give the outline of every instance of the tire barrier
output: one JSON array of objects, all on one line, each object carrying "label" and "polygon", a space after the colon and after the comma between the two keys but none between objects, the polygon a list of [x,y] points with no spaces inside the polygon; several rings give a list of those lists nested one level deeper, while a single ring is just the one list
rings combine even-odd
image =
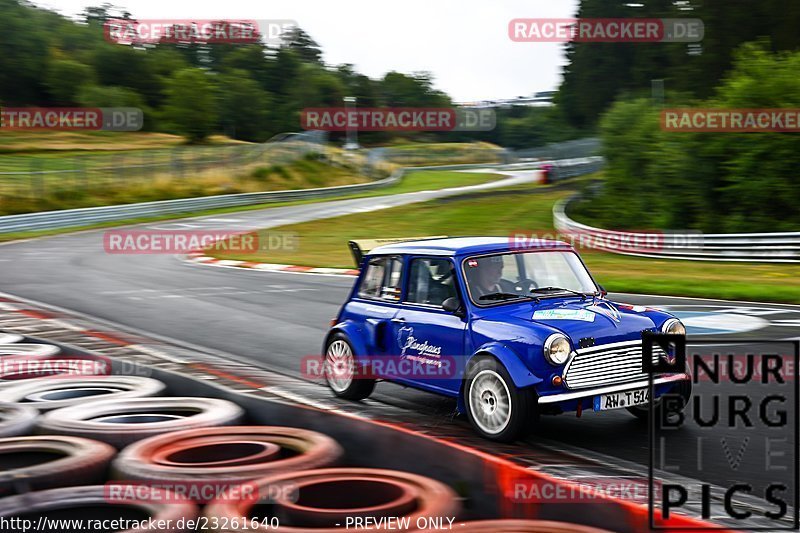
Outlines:
[{"label": "tire barrier", "polygon": [[24,381],[6,386],[0,390],[0,401],[22,403],[36,408],[43,412],[85,403],[89,401],[118,400],[124,399],[156,396],[164,392],[166,385],[158,380],[144,377],[115,375],[90,377],[68,376],[53,379],[43,378]]},{"label": "tire barrier", "polygon": [[20,344],[16,343],[0,343],[0,358],[22,358],[26,357],[41,358],[51,357],[57,355],[61,352],[60,348],[56,346],[47,344],[29,343]]},{"label": "tire barrier", "polygon": [[242,408],[230,401],[218,399],[187,397],[169,397],[165,398],[138,398],[122,400],[106,400],[82,404],[51,411],[41,416],[38,422],[38,428],[41,433],[74,435],[99,440],[120,448],[139,440],[173,431],[206,427],[235,425],[243,420],[244,412]]},{"label": "tire barrier", "polygon": [[[152,488],[141,488],[146,497],[140,501],[129,501],[122,503],[109,503],[104,485],[89,486],[61,488],[38,491],[8,497],[0,499],[0,517],[5,519],[18,518],[32,521],[35,526],[41,516],[43,520],[76,519],[86,521],[111,519],[145,521],[151,517],[155,521],[163,521],[162,524],[171,526],[158,530],[163,533],[182,533],[190,531],[184,525],[197,517],[198,509],[194,504],[166,491]],[[116,533],[144,533],[145,529],[124,529]]]},{"label": "tire barrier", "polygon": [[0,438],[11,437],[28,434],[34,429],[38,415],[38,411],[32,407],[10,403],[0,403]]},{"label": "tire barrier", "polygon": [[5,495],[58,487],[99,483],[105,480],[109,464],[117,451],[111,446],[101,442],[83,438],[64,436],[26,436],[0,439],[0,495]]},{"label": "tire barrier", "polygon": [[[466,522],[453,527],[460,533],[484,533],[488,532],[497,533],[611,533],[606,530],[571,523],[550,521],[532,520],[487,520],[483,521]],[[431,529],[424,533],[431,533],[442,530],[438,529]]]},{"label": "tire barrier", "polygon": [[205,480],[211,480],[238,483],[277,474],[329,466],[339,460],[343,454],[343,450],[336,441],[324,434],[296,428],[263,426],[227,426],[229,427],[195,429],[174,432],[145,439],[126,447],[114,461],[112,466],[114,477],[123,480],[155,482],[166,480],[177,483],[192,483]]},{"label": "tire barrier", "polygon": [[[255,480],[259,494],[278,494],[270,501],[275,518],[279,518],[280,526],[275,530],[287,533],[299,533],[303,532],[324,533],[339,531],[351,520],[388,518],[401,519],[410,526],[404,530],[419,530],[418,524],[432,519],[439,520],[456,517],[460,509],[456,494],[447,486],[433,479],[400,471],[358,468],[329,468],[276,475]],[[206,507],[205,515],[211,519],[217,517],[220,523],[231,523],[235,517],[250,517],[257,503],[265,503],[252,500],[235,500],[228,498],[219,500]],[[271,529],[262,524],[254,531],[264,531]],[[284,486],[289,490],[276,490]],[[233,532],[222,528],[221,532]]]},{"label": "tire barrier", "polygon": [[13,344],[17,343],[23,340],[24,338],[22,335],[5,333],[0,333],[0,345]]}]

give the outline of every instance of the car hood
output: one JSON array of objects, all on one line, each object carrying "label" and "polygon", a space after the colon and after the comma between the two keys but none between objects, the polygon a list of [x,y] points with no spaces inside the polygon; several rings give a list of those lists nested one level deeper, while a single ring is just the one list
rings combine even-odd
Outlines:
[{"label": "car hood", "polygon": [[519,306],[510,314],[514,321],[542,325],[563,332],[576,344],[582,338],[593,338],[596,345],[627,340],[641,339],[641,331],[656,329],[668,318],[668,314],[649,308],[614,303],[604,299],[590,298],[583,300],[579,298],[542,299],[539,303],[529,306]]}]

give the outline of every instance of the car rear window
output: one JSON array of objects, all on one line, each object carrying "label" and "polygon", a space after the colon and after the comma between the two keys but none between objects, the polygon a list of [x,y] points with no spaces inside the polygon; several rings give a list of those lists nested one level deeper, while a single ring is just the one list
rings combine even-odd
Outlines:
[{"label": "car rear window", "polygon": [[389,301],[399,301],[401,292],[402,268],[402,260],[398,257],[380,257],[369,260],[366,271],[362,279],[358,294],[361,298],[378,299]]}]

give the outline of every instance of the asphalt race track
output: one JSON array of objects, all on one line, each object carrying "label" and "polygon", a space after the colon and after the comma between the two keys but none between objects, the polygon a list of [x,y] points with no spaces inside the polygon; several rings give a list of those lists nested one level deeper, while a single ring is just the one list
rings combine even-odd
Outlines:
[{"label": "asphalt race track", "polygon": [[[269,369],[299,377],[301,357],[318,353],[329,322],[345,299],[353,281],[351,277],[268,272],[198,265],[170,255],[107,255],[103,249],[103,230],[11,243],[0,246],[0,291],[58,306],[162,336],[227,353]],[[709,339],[718,345],[701,348],[710,352],[753,352],[766,346],[736,346],[742,339],[777,340],[800,338],[800,306],[743,303],[638,295],[610,295],[616,301],[664,308],[684,319],[691,339]],[[561,449],[646,472],[648,450],[647,427],[623,410],[599,414],[585,411],[580,419],[570,414],[543,418],[540,435],[531,437],[528,444]],[[143,225],[139,228],[247,230],[378,209],[471,191],[479,191],[533,180],[531,171],[507,172],[508,179],[472,187],[282,207]],[[680,474],[726,487],[737,478],[757,483],[764,481],[762,459],[764,442],[753,442],[733,475],[718,447],[698,470],[693,453],[668,454],[668,460],[681,468]],[[454,401],[384,383],[378,386],[372,400],[440,418],[442,424],[466,424],[465,420],[453,417]],[[669,449],[677,450],[694,442],[692,431],[669,437]],[[714,441],[736,432],[726,428],[710,434]],[[742,442],[731,440],[728,444],[736,456]],[[789,354],[789,344],[771,350]],[[797,443],[791,437],[788,447],[797,450]],[[730,393],[732,387],[722,384],[720,390]],[[329,393],[318,387],[321,398]],[[746,459],[751,451],[758,460]],[[749,393],[759,395],[760,391],[751,388]]]}]

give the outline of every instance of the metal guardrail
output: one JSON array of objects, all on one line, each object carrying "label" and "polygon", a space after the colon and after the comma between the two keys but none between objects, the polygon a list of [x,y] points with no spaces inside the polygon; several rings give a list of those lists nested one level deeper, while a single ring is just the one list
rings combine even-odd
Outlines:
[{"label": "metal guardrail", "polygon": [[[0,216],[0,234],[8,233],[75,228],[103,223],[173,215],[180,215],[215,209],[308,199],[340,196],[383,188],[398,182],[408,172],[422,170],[453,170],[496,167],[499,163],[483,163],[408,167],[397,170],[390,176],[381,180],[366,183],[322,188],[231,194],[121,205],[83,208]],[[601,157],[581,157],[569,159],[554,159],[546,161],[530,161],[517,164],[523,167],[548,163],[553,165],[552,179],[557,180],[596,171],[603,165]],[[564,154],[575,151],[571,149],[560,151]],[[274,144],[288,140],[279,138]]]},{"label": "metal guardrail", "polygon": [[322,198],[360,192],[385,187],[402,179],[403,172],[397,172],[390,177],[374,182],[333,187],[309,189],[233,194],[160,201],[122,205],[96,207],[12,215],[0,217],[0,234],[5,233],[71,228],[102,223],[165,215],[184,214],[213,209],[314,198]]},{"label": "metal guardrail", "polygon": [[796,263],[800,262],[800,232],[724,234],[711,234],[676,232],[647,233],[616,231],[592,227],[572,220],[566,213],[567,206],[575,197],[557,202],[553,209],[554,225],[557,231],[568,234],[570,238],[584,246],[619,254],[666,259],[678,259],[700,261],[718,261]]},{"label": "metal guardrail", "polygon": [[383,188],[400,181],[406,173],[421,170],[451,170],[492,167],[497,164],[458,165],[415,167],[399,169],[390,176],[381,180],[366,183],[320,188],[233,194],[159,201],[122,205],[95,207],[4,216],[0,217],[0,234],[7,233],[73,228],[103,223],[166,215],[177,215],[214,209],[308,199],[340,196]]},{"label": "metal guardrail", "polygon": [[519,160],[544,159],[561,160],[582,158],[586,158],[600,155],[601,151],[601,143],[599,138],[585,138],[555,143],[551,143],[540,147],[528,149],[518,149],[513,151],[513,156]]}]

